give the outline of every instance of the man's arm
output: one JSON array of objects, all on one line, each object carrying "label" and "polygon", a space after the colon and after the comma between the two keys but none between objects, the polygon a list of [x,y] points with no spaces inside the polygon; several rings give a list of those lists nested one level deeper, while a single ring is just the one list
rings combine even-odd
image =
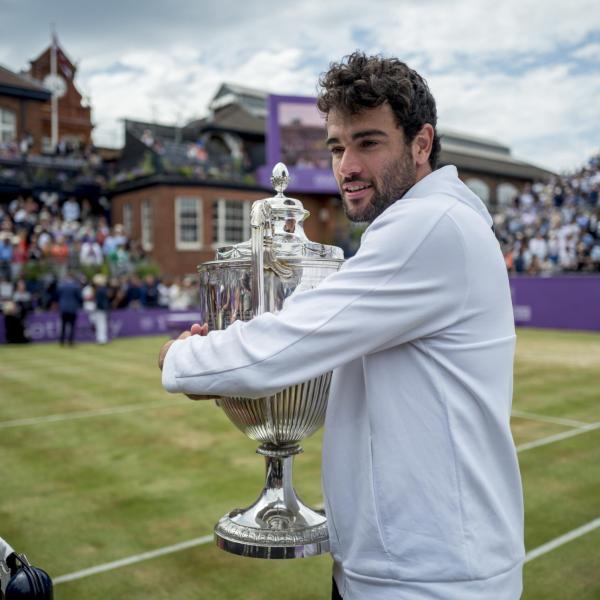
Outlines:
[{"label": "man's arm", "polygon": [[399,211],[389,210],[371,225],[357,255],[348,261],[343,269],[327,278],[317,289],[292,295],[279,314],[267,313],[247,322],[235,322],[223,331],[214,331],[205,336],[188,336],[171,344],[164,355],[163,384],[168,391],[207,395],[232,395],[259,397],[312,378],[359,357],[442,330],[458,318],[467,292],[467,277],[462,239],[452,220],[444,217],[445,212],[410,212],[399,221]]}]

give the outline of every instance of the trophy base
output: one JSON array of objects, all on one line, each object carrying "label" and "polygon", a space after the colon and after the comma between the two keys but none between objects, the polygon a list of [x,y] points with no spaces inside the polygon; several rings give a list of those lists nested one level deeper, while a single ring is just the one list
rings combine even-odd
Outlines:
[{"label": "trophy base", "polygon": [[268,444],[264,444],[256,451],[266,457],[267,477],[266,485],[257,501],[249,508],[233,510],[221,518],[215,527],[214,533],[217,546],[226,551],[238,555],[255,558],[272,559],[300,558],[322,554],[329,551],[329,541],[326,517],[324,512],[311,509],[299,500],[291,483],[291,474],[293,455],[301,451],[300,446],[277,447]]},{"label": "trophy base", "polygon": [[[243,524],[253,518],[250,513],[254,513],[255,505],[246,511],[233,511],[220,519],[214,530],[216,545],[223,550],[237,555],[255,558],[270,559],[281,559],[302,558],[318,555],[329,552],[329,542],[326,518],[322,512],[313,510],[301,504],[302,514],[294,515],[293,520],[316,522],[313,526],[300,529],[296,528],[282,529],[262,527],[257,522],[254,526]],[[290,520],[291,515],[277,515],[272,522],[278,528],[284,521]]]}]

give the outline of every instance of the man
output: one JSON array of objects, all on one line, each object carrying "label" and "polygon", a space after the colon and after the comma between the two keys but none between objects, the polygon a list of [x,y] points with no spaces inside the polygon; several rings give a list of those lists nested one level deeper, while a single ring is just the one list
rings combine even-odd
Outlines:
[{"label": "man", "polygon": [[327,140],[346,213],[352,221],[370,221],[357,254],[316,289],[290,296],[280,314],[265,314],[247,323],[237,322],[224,331],[210,332],[198,325],[163,347],[159,358],[166,390],[190,394],[259,396],[334,369],[325,426],[323,454],[323,488],[334,566],[334,597],[350,600],[517,600],[522,588],[523,536],[522,492],[515,450],[509,427],[515,333],[507,274],[490,217],[482,202],[459,180],[454,166],[435,170],[439,147],[435,101],[423,79],[399,60],[353,54],[322,77],[318,108],[327,115]]},{"label": "man", "polygon": [[67,338],[70,346],[73,346],[76,332],[77,313],[83,302],[81,286],[72,273],[68,272],[58,285],[57,289],[58,303],[61,320],[60,346],[63,346]]},{"label": "man", "polygon": [[99,273],[93,276],[93,282],[95,290],[95,305],[93,315],[93,320],[95,328],[96,341],[99,345],[108,343],[108,317],[110,305],[109,294],[107,284],[107,277],[103,274]]}]

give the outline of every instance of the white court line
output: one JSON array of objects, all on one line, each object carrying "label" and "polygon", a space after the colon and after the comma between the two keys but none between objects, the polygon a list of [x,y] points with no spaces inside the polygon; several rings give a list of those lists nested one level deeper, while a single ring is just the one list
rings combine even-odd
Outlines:
[{"label": "white court line", "polygon": [[521,452],[556,442],[576,436],[596,429],[600,427],[600,422],[582,427],[543,438],[517,446],[517,452]]},{"label": "white court line", "polygon": [[179,551],[211,542],[213,539],[213,535],[208,535],[161,548],[156,550],[134,555],[115,561],[99,565],[54,578],[52,583],[57,584],[71,581],[115,569]]},{"label": "white court line", "polygon": [[[57,585],[126,566],[194,547],[207,544],[213,541],[213,534],[201,537],[151,551],[131,556],[126,558],[92,567],[54,578],[53,583]],[[524,562],[527,563],[567,543],[592,531],[600,526],[600,517],[591,522],[557,538],[527,553]]]},{"label": "white court line", "polygon": [[600,518],[597,518],[589,523],[571,531],[527,553],[525,560],[526,563],[553,550],[558,547],[586,534],[599,527],[600,527]]},{"label": "white court line", "polygon": [[513,416],[525,419],[534,420],[572,427],[579,428],[585,428],[591,424],[584,422],[574,420],[542,415],[514,409],[512,411],[512,416]]},{"label": "white court line", "polygon": [[0,429],[5,429],[23,426],[65,421],[124,413],[154,408],[185,404],[191,404],[190,399],[184,398],[182,399],[164,400],[148,403],[142,403],[103,408],[84,411],[75,411],[37,417],[19,419],[4,421],[0,421]]},{"label": "white court line", "polygon": [[[213,540],[213,535],[207,535],[198,538],[99,565],[54,578],[53,583],[59,584],[119,568],[193,547],[207,544]],[[86,411],[81,411],[24,419],[0,422],[0,429],[85,418],[130,412],[138,410],[182,404],[191,404],[187,398],[170,401],[161,401],[145,404],[125,405],[116,407]],[[566,439],[599,428],[600,423],[586,424],[582,422],[544,417],[528,413],[531,418],[535,416],[538,420],[567,421],[576,429],[537,440],[518,446],[516,451],[520,452]],[[588,524],[564,535],[528,553],[525,562],[532,560],[600,526],[600,518]],[[513,411],[514,416],[519,416],[519,411]]]}]

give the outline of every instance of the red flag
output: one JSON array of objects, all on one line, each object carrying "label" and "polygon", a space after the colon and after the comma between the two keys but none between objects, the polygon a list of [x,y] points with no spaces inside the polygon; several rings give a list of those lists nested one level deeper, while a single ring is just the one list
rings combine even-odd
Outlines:
[{"label": "red flag", "polygon": [[60,47],[57,46],[57,61],[58,65],[64,76],[68,79],[72,79],[73,75],[73,70],[70,62],[65,55]]}]

